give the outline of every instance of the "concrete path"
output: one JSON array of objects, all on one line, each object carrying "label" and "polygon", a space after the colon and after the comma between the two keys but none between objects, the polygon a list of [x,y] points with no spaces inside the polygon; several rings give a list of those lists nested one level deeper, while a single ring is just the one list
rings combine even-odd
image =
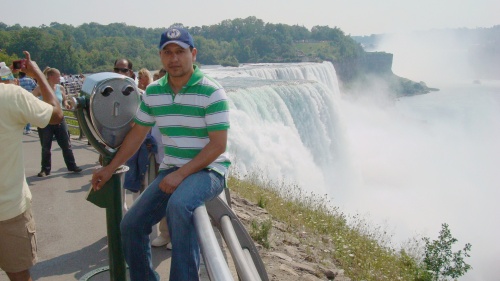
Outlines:
[{"label": "concrete path", "polygon": [[[77,164],[84,170],[79,174],[68,172],[65,166],[60,147],[53,141],[52,154],[52,170],[50,176],[43,178],[38,178],[36,174],[40,171],[41,149],[36,131],[23,137],[23,145],[25,160],[26,177],[33,196],[33,209],[37,230],[38,262],[31,270],[33,280],[45,281],[60,281],[79,280],[86,274],[97,269],[108,265],[108,258],[105,211],[86,200],[86,195],[90,187],[89,183],[92,171],[97,167],[98,153],[84,140],[72,140],[73,149]],[[165,248],[153,248],[153,266],[163,280],[168,280],[170,261],[170,251]],[[96,276],[90,280],[109,280],[109,271]],[[4,272],[0,270],[0,281],[9,280]],[[202,266],[202,280],[208,280],[205,270]],[[157,233],[153,232],[152,237],[156,237]]]}]

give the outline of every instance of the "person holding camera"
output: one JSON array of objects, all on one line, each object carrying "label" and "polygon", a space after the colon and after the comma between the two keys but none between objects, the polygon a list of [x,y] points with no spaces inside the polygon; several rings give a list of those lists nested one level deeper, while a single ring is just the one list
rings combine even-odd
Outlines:
[{"label": "person holding camera", "polygon": [[[54,135],[58,144],[62,151],[65,163],[68,170],[77,173],[81,172],[83,170],[76,165],[75,158],[72,151],[68,127],[64,119],[58,124],[50,125],[43,128],[37,127],[42,149],[41,171],[36,175],[39,177],[45,177],[51,174],[51,149]],[[70,104],[65,90],[63,86],[59,84],[61,75],[58,69],[47,67],[44,72],[49,83],[55,93],[57,98],[60,102],[61,107],[68,109],[72,108]],[[38,97],[41,93],[39,86],[33,90],[33,94]]]},{"label": "person holding camera", "polygon": [[44,101],[39,100],[21,87],[13,84],[14,78],[10,68],[0,62],[0,142],[3,146],[0,150],[0,158],[3,162],[0,166],[0,223],[0,268],[5,271],[10,281],[32,281],[29,270],[36,262],[37,256],[35,223],[31,209],[31,193],[26,180],[23,160],[22,135],[21,131],[28,122],[42,128],[50,124],[59,124],[63,118],[63,112],[52,88],[35,62],[31,61],[30,54],[25,51],[25,60],[16,62],[14,69],[22,71],[38,80],[40,91]]}]

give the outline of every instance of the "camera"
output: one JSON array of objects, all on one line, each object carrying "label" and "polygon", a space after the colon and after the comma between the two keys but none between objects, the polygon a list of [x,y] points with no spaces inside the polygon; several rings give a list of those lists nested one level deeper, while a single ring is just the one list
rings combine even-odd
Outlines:
[{"label": "camera", "polygon": [[15,70],[19,70],[26,67],[26,59],[23,59],[19,60],[13,61],[13,69]]}]

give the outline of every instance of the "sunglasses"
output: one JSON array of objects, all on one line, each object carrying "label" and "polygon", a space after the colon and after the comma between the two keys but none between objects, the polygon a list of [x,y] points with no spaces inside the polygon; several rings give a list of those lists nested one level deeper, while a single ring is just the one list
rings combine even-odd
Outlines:
[{"label": "sunglasses", "polygon": [[114,68],[114,72],[117,73],[126,73],[130,70],[127,68]]}]

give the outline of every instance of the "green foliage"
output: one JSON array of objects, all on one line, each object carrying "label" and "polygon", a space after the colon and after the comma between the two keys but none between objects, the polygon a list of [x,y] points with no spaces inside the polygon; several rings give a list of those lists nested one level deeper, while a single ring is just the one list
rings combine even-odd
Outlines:
[{"label": "green foliage", "polygon": [[272,221],[273,220],[270,219],[260,222],[255,221],[257,220],[252,220],[250,234],[252,238],[253,239],[267,249],[270,247],[269,239],[269,235],[270,231],[272,228]]},{"label": "green foliage", "polygon": [[458,240],[452,236],[448,224],[444,223],[440,232],[438,239],[431,242],[429,238],[425,237],[423,239],[425,243],[425,254],[424,263],[431,276],[431,280],[435,281],[442,280],[448,280],[448,277],[455,279],[464,275],[469,270],[473,268],[465,262],[465,257],[470,257],[469,253],[471,249],[471,244],[467,243],[461,251],[453,252],[452,247]]},{"label": "green foliage", "polygon": [[[166,28],[144,28],[129,26],[123,23],[115,23],[104,25],[91,22],[76,27],[55,22],[37,27],[23,27],[19,25],[9,26],[0,22],[0,48],[9,57],[22,57],[22,50],[28,50],[41,68],[48,66],[57,68],[63,73],[91,73],[111,70],[114,61],[118,58],[128,58],[133,62],[135,71],[141,68],[156,69],[161,68],[157,46],[160,35]],[[197,61],[202,64],[219,64],[229,66],[237,66],[241,63],[270,62],[298,62],[304,60],[304,54],[314,56],[315,60],[338,60],[360,56],[361,46],[336,27],[316,26],[310,31],[303,26],[265,23],[254,16],[242,19],[225,20],[216,25],[188,28],[194,37],[198,51]],[[300,44],[314,43],[322,43],[323,48],[312,53],[308,53],[301,50]],[[183,26],[183,23],[175,23],[170,26]]]},{"label": "green foliage", "polygon": [[5,51],[0,49],[0,62],[4,62],[8,65],[11,65],[14,60],[18,60],[19,59],[17,55],[8,55]]},{"label": "green foliage", "polygon": [[265,208],[267,204],[267,200],[264,196],[260,196],[258,201],[257,204],[259,207],[264,209]]}]

